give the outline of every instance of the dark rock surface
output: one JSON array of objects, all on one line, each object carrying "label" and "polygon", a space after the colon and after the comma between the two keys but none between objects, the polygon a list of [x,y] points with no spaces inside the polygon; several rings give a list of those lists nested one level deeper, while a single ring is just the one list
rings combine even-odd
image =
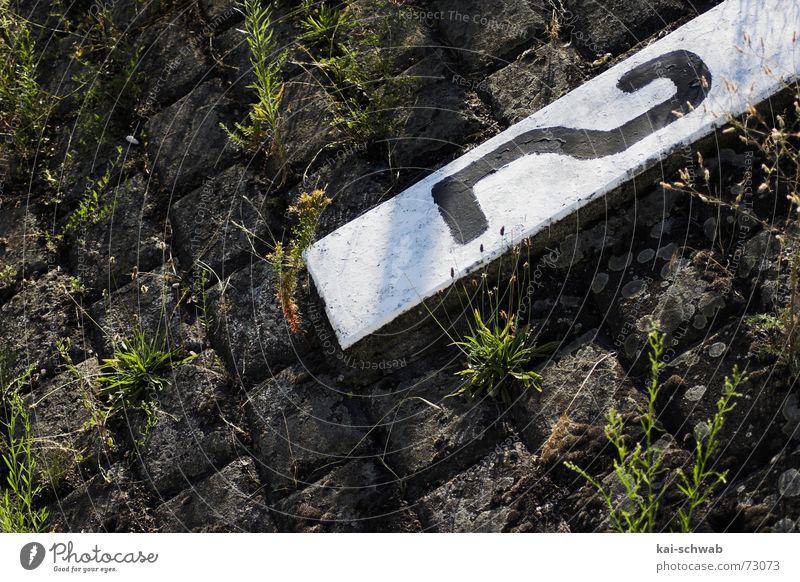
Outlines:
[{"label": "dark rock surface", "polygon": [[74,366],[74,370],[69,370],[50,380],[44,382],[31,393],[28,402],[30,408],[32,429],[36,442],[42,469],[51,487],[62,490],[66,487],[76,487],[96,473],[99,467],[108,467],[117,456],[119,449],[105,442],[101,429],[93,424],[92,400],[96,385],[94,380],[99,372],[98,362],[92,358]]},{"label": "dark rock surface", "polygon": [[92,350],[79,328],[84,319],[78,306],[70,298],[71,283],[68,277],[56,270],[51,270],[39,279],[26,281],[17,293],[0,306],[0,340],[7,346],[15,346],[18,373],[31,364],[35,366],[34,371],[43,376],[53,376],[61,362],[56,345],[57,341],[66,338],[70,340],[72,357],[75,362],[82,362]]},{"label": "dark rock surface", "polygon": [[5,203],[0,209],[0,297],[12,295],[17,283],[24,278],[38,276],[44,273],[47,269],[47,253],[40,239],[41,229],[34,214],[30,213],[22,204]]},{"label": "dark rock surface", "polygon": [[688,4],[679,0],[611,0],[601,2],[597,0],[565,0],[564,5],[571,13],[572,38],[577,49],[588,58],[593,59],[608,53],[616,56],[630,47],[643,41],[676,20],[688,14],[690,10]]},{"label": "dark rock surface", "polygon": [[548,11],[535,2],[524,0],[438,0],[433,3],[436,9],[433,19],[440,28],[444,37],[470,70],[489,68],[498,69],[524,49],[535,43],[543,34],[549,19]]},{"label": "dark rock surface", "polygon": [[563,416],[567,417],[571,422],[586,425],[603,425],[609,408],[613,408],[623,413],[634,411],[643,404],[642,397],[635,389],[630,379],[614,353],[591,344],[578,349],[575,353],[545,367],[542,371],[542,385],[552,387],[541,392],[529,391],[518,399],[513,408],[513,413],[524,441],[530,451],[542,454],[542,449]]},{"label": "dark rock surface", "polygon": [[403,119],[402,134],[398,137],[389,137],[388,142],[395,164],[401,167],[415,167],[430,168],[430,159],[439,159],[457,150],[460,144],[476,141],[478,137],[486,128],[485,106],[476,95],[453,81],[455,72],[453,64],[443,51],[439,51],[409,68],[403,74],[411,79],[410,95],[407,100],[408,105],[401,105],[395,113]]},{"label": "dark rock surface", "polygon": [[360,459],[349,462],[332,471],[325,477],[278,503],[275,512],[276,518],[284,530],[307,532],[411,532],[421,530],[417,515],[404,502],[397,483],[391,473],[385,467],[370,459]]},{"label": "dark rock surface", "polygon": [[142,89],[147,103],[168,106],[191,91],[210,70],[210,61],[203,49],[206,40],[200,23],[181,18],[166,23],[157,33],[156,39],[143,55],[139,65],[144,71],[160,71],[160,75],[150,75],[145,78]]},{"label": "dark rock surface", "polygon": [[209,285],[216,283],[216,276],[223,279],[246,264],[252,254],[263,255],[271,241],[280,239],[279,225],[281,221],[277,219],[275,207],[271,205],[267,187],[260,183],[255,172],[241,165],[235,165],[213,177],[199,188],[182,198],[173,205],[171,212],[171,223],[175,250],[187,270],[197,271],[201,268],[209,268],[217,275],[209,274]]},{"label": "dark rock surface", "polygon": [[[471,467],[420,500],[419,504],[426,531],[470,533],[491,533],[509,531],[545,531],[543,520],[534,513],[527,513],[531,508],[525,506],[533,483],[538,478],[535,457],[529,453],[521,443],[510,441],[505,446],[492,452],[477,465]],[[555,530],[561,529],[564,525],[556,525]]]},{"label": "dark rock surface", "polygon": [[246,457],[235,460],[211,476],[156,508],[154,517],[160,524],[159,532],[273,532],[277,531],[265,501],[255,469],[253,461]]},{"label": "dark rock surface", "polygon": [[69,494],[56,500],[50,507],[51,521],[56,531],[83,532],[149,532],[154,530],[156,523],[151,516],[152,499],[147,495],[142,485],[134,481],[131,474],[122,462],[112,466],[105,472],[89,479]]},{"label": "dark rock surface", "polygon": [[510,431],[507,415],[491,401],[462,402],[444,400],[459,386],[451,375],[437,374],[431,377],[416,378],[407,384],[396,386],[392,380],[383,382],[384,386],[368,392],[367,409],[384,460],[393,467],[397,478],[402,479],[411,494],[416,496],[453,475],[453,468],[471,464],[492,449],[495,443],[507,437]]},{"label": "dark rock surface", "polygon": [[179,196],[198,184],[200,178],[211,170],[219,172],[225,169],[234,159],[234,151],[219,124],[223,122],[233,124],[226,114],[230,107],[222,83],[217,79],[211,79],[198,86],[188,95],[150,119],[144,127],[148,138],[148,154],[152,160],[153,170],[163,188]]},{"label": "dark rock surface", "polygon": [[624,355],[629,361],[637,361],[640,369],[648,363],[641,356],[646,347],[646,334],[652,322],[657,322],[661,330],[667,334],[666,342],[670,358],[693,342],[701,338],[737,304],[743,299],[731,290],[730,275],[714,260],[702,253],[694,253],[691,258],[685,257],[673,242],[658,248],[644,249],[635,255],[631,252],[612,256],[608,261],[609,281],[605,290],[598,293],[597,297],[603,308],[608,309],[610,315],[609,322],[614,331],[616,344],[622,346]]},{"label": "dark rock surface", "polygon": [[348,459],[363,456],[370,443],[366,423],[347,395],[340,392],[333,382],[327,383],[322,379],[314,379],[300,368],[295,367],[284,370],[249,393],[246,408],[258,469],[271,493],[280,493],[303,487],[314,481],[315,477]]},{"label": "dark rock surface", "polygon": [[129,282],[132,274],[138,271],[148,271],[160,265],[164,260],[166,246],[164,238],[165,216],[162,197],[149,189],[155,189],[155,184],[149,184],[145,176],[139,174],[115,187],[111,193],[114,200],[114,207],[107,220],[80,230],[76,235],[76,242],[70,246],[68,258],[70,271],[80,278],[83,285],[95,292],[103,290],[113,291]]},{"label": "dark rock surface", "polygon": [[745,330],[733,323],[705,339],[698,345],[682,354],[671,363],[667,373],[671,377],[669,401],[665,408],[664,422],[678,439],[683,439],[691,447],[693,436],[714,413],[725,386],[725,378],[730,377],[734,366],[745,372],[749,380],[737,388],[743,396],[739,398],[736,408],[727,418],[722,437],[724,444],[722,454],[726,467],[756,466],[780,451],[794,431],[785,432],[782,423],[776,422],[775,416],[788,407],[787,399],[791,391],[791,381],[771,367],[760,367],[756,361],[748,361]]},{"label": "dark rock surface", "polygon": [[798,531],[797,526],[800,497],[800,481],[797,467],[800,455],[800,449],[792,448],[772,457],[763,469],[741,479],[742,471],[736,471],[737,479],[730,484],[709,511],[709,520],[719,528],[725,531],[747,531],[788,533]]},{"label": "dark rock surface", "polygon": [[485,83],[485,89],[489,95],[494,109],[504,122],[512,124],[527,117],[536,111],[556,100],[580,84],[583,74],[579,68],[580,60],[573,49],[548,44],[526,52],[517,60],[488,77]]},{"label": "dark rock surface", "polygon": [[137,330],[146,330],[149,335],[165,340],[168,345],[179,345],[198,352],[203,348],[203,331],[201,321],[186,318],[179,302],[183,295],[181,287],[181,277],[168,267],[163,267],[151,272],[135,273],[132,281],[117,291],[98,301],[88,309],[92,323],[89,331],[100,354],[110,356],[122,340],[131,340]]},{"label": "dark rock surface", "polygon": [[266,261],[261,260],[239,270],[209,293],[209,297],[213,318],[211,341],[236,378],[247,385],[264,380],[275,375],[288,365],[298,360],[307,350],[307,340],[300,334],[291,334],[277,301],[275,276]]},{"label": "dark rock surface", "polygon": [[167,498],[191,485],[201,477],[217,472],[236,456],[237,440],[234,427],[241,423],[236,416],[237,412],[230,402],[231,393],[225,371],[211,353],[205,353],[196,361],[176,369],[171,384],[160,393],[158,401],[159,417],[156,426],[152,428],[139,447],[138,453],[142,480],[160,496]]}]

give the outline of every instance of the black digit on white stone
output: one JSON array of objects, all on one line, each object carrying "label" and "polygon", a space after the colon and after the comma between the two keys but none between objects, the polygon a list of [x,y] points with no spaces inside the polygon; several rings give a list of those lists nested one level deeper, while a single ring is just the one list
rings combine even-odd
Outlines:
[{"label": "black digit on white stone", "polygon": [[700,56],[688,51],[680,50],[664,54],[632,69],[619,80],[617,86],[622,92],[633,93],[660,79],[669,79],[677,89],[672,99],[666,100],[612,131],[586,130],[562,127],[540,128],[528,131],[512,139],[458,172],[444,179],[432,188],[433,198],[454,239],[462,245],[480,237],[488,228],[488,222],[473,190],[477,183],[521,157],[536,154],[555,153],[583,160],[601,158],[623,152],[649,135],[666,127],[683,115],[688,113],[703,101],[712,83],[712,75]]}]

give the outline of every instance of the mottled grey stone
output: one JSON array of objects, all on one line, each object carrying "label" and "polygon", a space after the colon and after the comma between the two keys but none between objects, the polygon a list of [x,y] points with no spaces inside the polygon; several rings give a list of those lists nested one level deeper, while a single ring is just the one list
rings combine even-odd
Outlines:
[{"label": "mottled grey stone", "polygon": [[356,407],[333,381],[310,377],[300,366],[288,368],[249,392],[246,408],[259,473],[270,492],[282,494],[314,481],[332,467],[363,455],[369,442],[369,427]]},{"label": "mottled grey stone", "polygon": [[610,53],[615,56],[644,40],[690,12],[690,5],[679,0],[565,0],[564,5],[571,13],[565,23],[571,30],[572,45],[587,57],[592,59]]},{"label": "mottled grey stone", "polygon": [[75,363],[85,360],[92,351],[80,327],[82,319],[78,310],[68,294],[71,284],[67,275],[57,270],[51,270],[37,280],[30,280],[21,284],[18,292],[0,306],[0,344],[16,355],[16,364],[11,372],[17,375],[30,365],[34,365],[34,376],[52,376],[58,366],[62,363],[56,346],[57,340],[66,339],[70,344],[70,355]]},{"label": "mottled grey stone", "polygon": [[[252,253],[263,256],[267,251],[270,242],[280,238],[279,220],[268,196],[268,190],[259,180],[255,173],[241,165],[235,165],[208,180],[204,185],[176,202],[171,209],[171,219],[174,245],[185,269],[198,270],[201,262],[222,279],[245,265]],[[208,275],[209,285],[216,284],[215,275]]]},{"label": "mottled grey stone", "polygon": [[581,83],[583,75],[578,67],[579,59],[572,48],[563,48],[547,44],[525,53],[516,61],[487,78],[486,87],[491,99],[493,107],[503,121],[509,124],[518,122],[561,97]]},{"label": "mottled grey stone", "polygon": [[391,381],[384,382],[368,392],[367,409],[371,422],[377,430],[373,432],[383,452],[383,458],[403,481],[412,496],[417,496],[451,477],[458,468],[473,463],[510,435],[509,428],[501,407],[488,400],[471,400],[467,397],[445,398],[459,387],[460,381],[452,375],[440,373],[399,385]]},{"label": "mottled grey stone", "polygon": [[269,264],[263,259],[254,259],[256,262],[234,273],[228,280],[209,291],[210,312],[213,322],[211,334],[212,343],[237,379],[250,385],[271,377],[290,364],[297,361],[308,349],[308,344],[301,334],[292,334],[284,318],[276,297],[276,277]]},{"label": "mottled grey stone", "polygon": [[470,70],[492,69],[497,68],[536,42],[537,38],[542,37],[550,15],[548,10],[538,4],[524,0],[435,0],[434,6],[438,15],[434,19],[448,43],[456,49],[458,57],[464,62]]},{"label": "mottled grey stone", "polygon": [[248,532],[275,533],[276,528],[269,511],[252,459],[248,458],[240,458],[230,463],[219,471],[156,508],[153,515],[159,524],[158,531],[165,532]]},{"label": "mottled grey stone", "polygon": [[537,531],[540,519],[535,513],[520,512],[534,480],[542,477],[538,473],[535,459],[520,442],[508,442],[504,446],[493,451],[478,463],[419,500],[419,511],[427,531],[455,533],[492,533],[507,532],[520,527],[520,521],[526,522],[525,531]]},{"label": "mottled grey stone", "polygon": [[285,531],[318,532],[413,532],[421,529],[417,516],[403,499],[396,478],[377,461],[370,459],[357,459],[349,462],[335,469],[315,483],[277,503],[276,519]]},{"label": "mottled grey stone", "polygon": [[579,349],[574,353],[547,365],[541,372],[541,392],[529,390],[514,403],[512,414],[529,450],[538,454],[562,416],[566,416],[571,422],[586,425],[603,425],[609,408],[614,408],[622,413],[635,411],[642,402],[631,381],[613,353],[593,344],[589,344]]},{"label": "mottled grey stone", "polygon": [[233,162],[234,152],[227,136],[220,127],[221,121],[233,125],[228,113],[231,108],[221,82],[214,79],[202,83],[186,96],[148,120],[145,126],[147,136],[148,154],[152,164],[152,170],[166,190],[180,195],[197,186],[202,177],[216,171],[222,171]]},{"label": "mottled grey stone", "polygon": [[219,470],[236,456],[237,439],[233,428],[237,423],[225,372],[216,363],[212,352],[207,352],[192,363],[181,366],[173,371],[170,384],[157,395],[156,424],[143,439],[139,451],[138,468],[146,485],[161,496],[168,497],[190,486],[199,478]]}]

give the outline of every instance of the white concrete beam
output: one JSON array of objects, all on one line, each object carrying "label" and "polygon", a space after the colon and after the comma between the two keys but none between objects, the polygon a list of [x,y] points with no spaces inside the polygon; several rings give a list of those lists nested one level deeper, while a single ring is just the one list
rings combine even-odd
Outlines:
[{"label": "white concrete beam", "polygon": [[306,252],[307,264],[340,344],[345,349],[373,333],[455,281],[505,254],[511,247],[538,234],[600,196],[609,193],[679,149],[706,136],[752,104],[758,104],[797,79],[800,66],[797,38],[800,31],[800,0],[728,0],[436,172],[319,241]]}]

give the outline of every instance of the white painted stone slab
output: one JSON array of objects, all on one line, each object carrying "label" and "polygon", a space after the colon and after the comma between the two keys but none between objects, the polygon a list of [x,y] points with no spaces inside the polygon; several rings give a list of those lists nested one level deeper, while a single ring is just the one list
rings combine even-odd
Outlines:
[{"label": "white painted stone slab", "polygon": [[[749,103],[757,104],[779,91],[800,72],[800,52],[797,41],[800,31],[800,0],[728,0],[436,172],[410,188],[320,240],[305,253],[307,264],[342,348],[348,348],[460,278],[505,254],[511,247],[531,237],[638,175],[681,147],[701,139],[726,122],[729,115],[742,114]],[[711,73],[705,98],[697,107],[621,151],[593,159],[581,159],[560,153],[532,153],[498,165],[471,189],[485,220],[481,234],[458,239],[433,196],[434,188],[448,177],[489,158],[502,145],[534,129],[569,128],[585,130],[589,143],[594,140],[592,131],[612,131],[675,98],[678,88],[669,78],[657,78],[633,92],[623,92],[618,85],[633,70],[675,51],[687,51],[700,58]]]}]

